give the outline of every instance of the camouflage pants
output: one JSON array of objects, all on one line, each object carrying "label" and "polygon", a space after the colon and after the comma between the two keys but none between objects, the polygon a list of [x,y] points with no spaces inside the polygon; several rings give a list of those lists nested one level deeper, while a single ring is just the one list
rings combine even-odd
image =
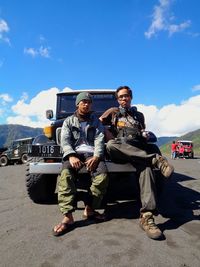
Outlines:
[{"label": "camouflage pants", "polygon": [[[75,204],[76,192],[77,192],[76,185],[76,180],[78,173],[78,172],[73,169],[70,165],[69,161],[65,161],[64,163],[63,161],[63,167],[60,177],[59,175],[58,186],[58,202],[60,210],[62,214],[66,214],[75,210],[76,202]],[[99,165],[94,173],[88,173],[91,177],[91,184],[89,192],[88,202],[87,204],[91,206],[94,209],[99,208],[101,204],[104,195],[105,195],[108,185],[108,180],[107,169],[105,163],[102,161],[100,161]]]}]

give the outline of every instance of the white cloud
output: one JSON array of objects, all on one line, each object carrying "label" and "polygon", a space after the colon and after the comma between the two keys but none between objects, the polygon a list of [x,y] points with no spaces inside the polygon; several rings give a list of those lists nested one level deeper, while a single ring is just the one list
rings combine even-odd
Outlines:
[{"label": "white cloud", "polygon": [[190,27],[191,23],[191,21],[189,20],[187,21],[182,23],[178,25],[174,24],[169,25],[168,30],[169,30],[169,34],[170,36],[175,33],[178,32],[180,32],[189,27]]},{"label": "white cloud", "polygon": [[[172,104],[164,106],[160,109],[154,105],[147,106],[140,104],[135,104],[139,111],[143,112],[145,116],[147,129],[152,131],[158,136],[180,136],[193,130],[200,129],[200,120],[199,116],[200,112],[200,95],[197,95],[188,99],[184,101],[178,105]],[[30,100],[25,92],[21,97],[16,104],[12,106],[13,115],[7,118],[7,123],[12,124],[16,124],[15,123],[32,127],[44,127],[45,125],[49,125],[50,121],[46,119],[45,115],[46,109],[51,109],[56,110],[56,94],[59,92],[63,92],[73,90],[67,87],[60,91],[58,88],[51,88],[47,90],[43,90]]]},{"label": "white cloud", "polygon": [[4,103],[8,102],[12,102],[13,101],[12,97],[5,93],[6,94],[0,94],[0,98],[1,104]]},{"label": "white cloud", "polygon": [[200,116],[199,118],[200,110],[200,95],[192,97],[178,105],[173,104],[167,105],[159,109],[155,106],[151,106],[137,105],[139,110],[143,112],[145,116],[146,120],[147,129],[152,131],[158,136],[179,136],[200,128]]},{"label": "white cloud", "polygon": [[172,0],[159,0],[159,4],[155,6],[154,7],[154,11],[152,15],[152,20],[151,24],[149,28],[145,33],[146,38],[149,39],[154,36],[160,31],[167,31],[169,35],[170,36],[171,36],[175,33],[183,31],[191,25],[191,21],[189,20],[186,21],[179,24],[175,24],[171,22],[176,19],[175,18],[170,12],[170,6],[172,2]]},{"label": "white cloud", "polygon": [[13,117],[8,117],[7,119],[7,123],[10,124],[17,124],[31,127],[35,128],[39,127],[39,128],[44,126],[44,121],[40,120],[41,121],[36,120],[34,121],[32,117],[25,116],[21,116],[20,115]]},{"label": "white cloud", "polygon": [[[12,106],[12,112],[17,115],[13,116],[9,116],[7,119],[7,123],[12,124],[19,124],[32,127],[44,127],[44,126],[49,124],[49,120],[46,119],[45,114],[46,110],[51,109],[55,112],[56,108],[56,94],[60,92],[59,89],[54,87],[47,90],[44,90],[39,93],[28,102],[28,97],[26,93],[23,93],[20,100],[18,100],[16,104]],[[71,89],[66,87],[61,91],[63,92],[68,91],[73,89]]]},{"label": "white cloud", "polygon": [[8,37],[6,35],[7,32],[8,34],[9,30],[10,30],[8,25],[6,21],[2,19],[0,19],[0,41],[2,41],[8,43],[10,46],[10,41]]},{"label": "white cloud", "polygon": [[41,46],[39,49],[39,53],[42,57],[49,58],[50,56],[50,48],[48,47],[49,48]]},{"label": "white cloud", "polygon": [[46,47],[40,46],[38,49],[34,48],[24,48],[24,54],[31,55],[29,56],[35,57],[40,56],[46,58],[50,58],[50,49],[51,49],[50,47]]},{"label": "white cloud", "polygon": [[9,30],[9,29],[8,25],[6,21],[2,19],[0,19],[0,33],[4,32],[8,32]]},{"label": "white cloud", "polygon": [[7,104],[13,101],[13,100],[11,96],[10,96],[6,93],[2,94],[0,94],[0,116],[3,116],[7,110],[8,108],[7,106],[9,105]]},{"label": "white cloud", "polygon": [[31,57],[36,57],[38,55],[38,51],[33,48],[24,48],[24,54],[27,54],[33,56]]},{"label": "white cloud", "polygon": [[193,86],[192,91],[200,91],[200,84]]}]

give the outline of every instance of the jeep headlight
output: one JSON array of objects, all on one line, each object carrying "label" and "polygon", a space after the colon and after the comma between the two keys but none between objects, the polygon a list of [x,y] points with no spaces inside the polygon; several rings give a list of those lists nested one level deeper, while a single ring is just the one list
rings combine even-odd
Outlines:
[{"label": "jeep headlight", "polygon": [[20,149],[15,149],[14,151],[14,155],[17,156],[18,156],[19,150]]},{"label": "jeep headlight", "polygon": [[51,139],[53,136],[53,126],[48,126],[44,127],[43,131],[45,136],[46,136]]}]

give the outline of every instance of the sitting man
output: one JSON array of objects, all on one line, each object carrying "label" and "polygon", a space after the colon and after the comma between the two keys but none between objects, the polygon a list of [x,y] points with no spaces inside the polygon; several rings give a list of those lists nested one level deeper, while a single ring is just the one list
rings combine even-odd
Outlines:
[{"label": "sitting man", "polygon": [[60,210],[64,217],[61,223],[60,223],[53,228],[53,236],[59,236],[64,234],[68,231],[73,228],[74,223],[74,219],[72,214],[75,210],[76,203],[75,199],[76,193],[76,185],[75,181],[79,171],[84,166],[85,166],[92,179],[92,181],[88,195],[88,198],[85,203],[84,218],[98,220],[104,220],[104,214],[98,213],[95,209],[100,207],[102,199],[106,192],[108,184],[108,178],[106,165],[102,159],[104,152],[104,128],[96,115],[91,111],[92,101],[92,96],[86,92],[82,92],[77,95],[76,102],[77,109],[73,115],[66,118],[63,124],[61,132],[61,146],[64,152],[63,159],[63,167],[58,183],[58,201]]},{"label": "sitting man", "polygon": [[145,122],[144,115],[140,112],[137,111],[136,107],[131,107],[132,93],[131,89],[127,86],[120,86],[116,91],[116,97],[119,104],[119,108],[114,107],[107,110],[100,118],[104,125],[110,125],[110,134],[114,139],[109,140],[107,144],[107,151],[112,161],[117,163],[128,162],[132,163],[136,168],[139,175],[140,195],[141,200],[140,219],[140,227],[146,232],[147,236],[153,239],[159,239],[163,236],[160,230],[154,222],[154,214],[156,211],[156,196],[155,175],[152,169],[155,167],[159,169],[164,177],[169,178],[175,169],[168,163],[167,159],[158,154],[156,151],[152,152],[153,149],[149,149],[149,145],[147,143],[148,133],[145,129]]}]

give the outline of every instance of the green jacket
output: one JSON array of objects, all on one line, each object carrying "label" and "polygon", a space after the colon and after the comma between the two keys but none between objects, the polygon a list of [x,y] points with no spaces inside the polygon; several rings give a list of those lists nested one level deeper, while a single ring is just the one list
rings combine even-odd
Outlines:
[{"label": "green jacket", "polygon": [[[75,113],[74,114],[66,118],[63,124],[61,132],[61,146],[64,152],[63,157],[64,158],[70,155],[71,154],[76,154],[75,149],[75,147],[79,145],[80,144],[81,134],[81,126],[78,118]],[[102,124],[98,118],[95,114],[96,113],[91,113],[89,120],[87,122],[85,129],[85,134],[88,145],[93,146],[94,146],[94,156],[101,157],[103,157],[104,151],[104,128]]]}]

